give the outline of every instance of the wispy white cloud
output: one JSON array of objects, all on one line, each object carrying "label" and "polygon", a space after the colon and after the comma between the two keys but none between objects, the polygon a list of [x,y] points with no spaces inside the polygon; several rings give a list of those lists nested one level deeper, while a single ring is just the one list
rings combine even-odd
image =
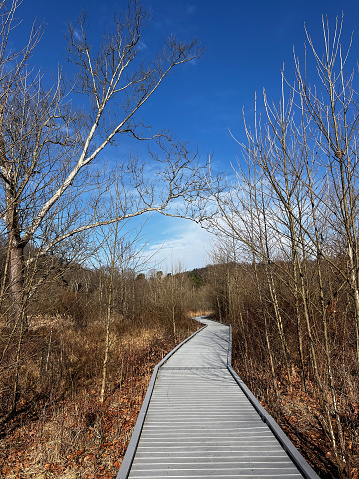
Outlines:
[{"label": "wispy white cloud", "polygon": [[176,226],[168,228],[160,240],[153,239],[145,252],[149,257],[153,255],[152,261],[156,263],[156,268],[166,272],[170,272],[175,269],[180,264],[186,270],[190,270],[204,266],[209,263],[209,256],[213,235],[203,229],[197,224],[188,220],[176,220]]},{"label": "wispy white cloud", "polygon": [[197,7],[195,5],[191,4],[187,4],[186,9],[186,13],[191,14],[189,15],[194,15],[196,13]]},{"label": "wispy white cloud", "polygon": [[195,58],[191,60],[187,63],[194,66],[198,64],[198,60]]},{"label": "wispy white cloud", "polygon": [[141,51],[147,50],[148,48],[147,44],[145,42],[141,41],[139,41],[137,45],[138,49]]},{"label": "wispy white cloud", "polygon": [[73,31],[73,35],[74,37],[77,41],[81,41],[83,39],[78,29],[74,29]]}]

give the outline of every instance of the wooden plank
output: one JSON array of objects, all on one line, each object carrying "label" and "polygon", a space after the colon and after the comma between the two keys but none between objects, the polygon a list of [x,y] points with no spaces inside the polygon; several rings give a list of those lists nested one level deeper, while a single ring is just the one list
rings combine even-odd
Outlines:
[{"label": "wooden plank", "polygon": [[[158,478],[225,478],[269,477],[274,478],[314,478],[318,477],[310,467],[302,464],[296,465],[297,454],[288,455],[287,451],[291,448],[288,438],[282,445],[268,425],[270,416],[258,413],[256,406],[240,385],[230,369],[230,327],[203,318],[202,320],[207,327],[179,348],[158,370],[136,449],[129,469],[121,474],[122,466],[116,479]],[[299,457],[305,462],[296,450]]]}]

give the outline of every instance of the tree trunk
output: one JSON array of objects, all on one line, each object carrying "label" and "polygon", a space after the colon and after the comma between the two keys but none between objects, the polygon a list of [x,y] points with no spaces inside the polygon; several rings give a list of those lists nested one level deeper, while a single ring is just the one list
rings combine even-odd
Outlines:
[{"label": "tree trunk", "polygon": [[24,281],[24,256],[23,247],[18,245],[16,241],[12,239],[12,244],[10,245],[9,266],[9,289],[11,300],[11,314],[12,318],[16,321],[21,317],[23,310],[23,303]]}]

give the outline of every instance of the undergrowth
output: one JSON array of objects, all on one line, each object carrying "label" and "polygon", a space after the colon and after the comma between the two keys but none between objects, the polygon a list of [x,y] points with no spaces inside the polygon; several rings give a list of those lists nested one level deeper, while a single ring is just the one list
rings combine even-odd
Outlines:
[{"label": "undergrowth", "polygon": [[[104,404],[99,403],[102,337],[100,325],[93,325],[81,330],[72,327],[70,322],[54,318],[52,322],[38,322],[32,325],[32,334],[37,338],[35,342],[40,343],[40,337],[45,338],[44,343],[48,346],[51,333],[50,357],[47,362],[47,349],[38,369],[34,357],[22,365],[23,387],[28,387],[28,396],[23,398],[16,412],[1,416],[0,433],[1,437],[0,456],[0,469],[1,477],[12,479],[43,479],[47,478],[68,479],[81,478],[85,479],[114,478],[122,461],[155,365],[177,344],[201,326],[194,321],[187,319],[178,320],[176,337],[161,323],[134,328],[130,325],[119,324],[112,337],[111,364]],[[3,393],[2,404],[7,404]],[[28,346],[28,353],[32,347]]]}]

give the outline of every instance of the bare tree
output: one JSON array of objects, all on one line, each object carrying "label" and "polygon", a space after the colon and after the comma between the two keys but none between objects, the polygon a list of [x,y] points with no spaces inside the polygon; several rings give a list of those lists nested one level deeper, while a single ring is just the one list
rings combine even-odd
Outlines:
[{"label": "bare tree", "polygon": [[[345,404],[341,391],[344,380],[336,368],[336,339],[329,331],[333,326],[328,319],[333,306],[340,299],[345,306],[336,319],[343,329],[342,336],[346,367],[350,370],[350,362],[358,360],[359,342],[359,260],[358,237],[358,95],[354,86],[354,73],[347,74],[350,43],[347,51],[342,49],[342,20],[337,19],[333,33],[329,28],[329,21],[323,18],[324,54],[319,54],[307,31],[306,36],[319,77],[319,86],[311,83],[307,55],[303,67],[295,54],[296,81],[292,84],[287,83],[282,73],[282,98],[278,105],[270,102],[264,90],[264,105],[262,117],[256,113],[253,127],[245,123],[247,142],[241,146],[245,160],[235,168],[236,181],[228,185],[227,193],[217,194],[214,183],[212,187],[218,210],[218,219],[212,225],[216,231],[228,237],[235,236],[253,255],[255,264],[257,258],[265,264],[269,296],[287,364],[287,374],[290,383],[290,366],[298,366],[301,370],[304,389],[308,377],[315,386],[315,392],[322,414],[321,424],[329,439],[340,477],[350,477],[351,453],[346,440],[348,433],[343,419]],[[292,318],[297,325],[298,363],[286,339]],[[345,330],[346,310],[351,312],[352,335]],[[291,314],[284,311],[283,304],[288,304],[288,292],[293,304]],[[264,328],[269,354],[271,346],[268,342],[267,323]],[[271,364],[271,376],[277,373]],[[347,338],[355,336],[355,343]]]},{"label": "bare tree", "polygon": [[[32,53],[43,32],[42,27],[32,29],[27,45],[14,53],[7,48],[13,30],[17,25],[15,18],[21,4],[20,0],[4,1],[0,5],[0,164],[1,190],[0,199],[1,217],[5,221],[8,244],[8,252],[5,272],[8,276],[8,286],[14,319],[18,320],[24,314],[24,273],[34,260],[30,254],[25,258],[24,248],[31,246],[37,257],[51,254],[76,235],[83,234],[97,226],[114,223],[152,211],[176,215],[187,215],[186,211],[168,211],[170,204],[179,199],[188,200],[193,207],[201,183],[200,171],[186,145],[166,132],[151,133],[142,123],[137,114],[173,69],[200,56],[202,52],[194,41],[185,44],[171,37],[153,60],[141,59],[140,38],[149,17],[137,0],[130,1],[127,12],[114,20],[113,31],[105,35],[96,53],[90,45],[86,31],[86,20],[83,16],[76,24],[69,26],[68,41],[68,59],[77,69],[76,82],[68,90],[59,72],[57,81],[51,89],[44,88],[42,75],[33,73],[30,62]],[[121,159],[117,169],[120,173],[117,187],[122,193],[118,213],[97,220],[104,196],[110,185],[107,177],[94,171],[104,149],[111,145],[117,145],[124,134],[138,140],[156,140],[158,150],[152,152],[151,161],[157,160],[157,172],[148,179],[144,162],[134,158]],[[89,108],[82,112],[72,107],[78,93]],[[93,190],[96,182],[102,186],[100,194],[96,196]]]}]

